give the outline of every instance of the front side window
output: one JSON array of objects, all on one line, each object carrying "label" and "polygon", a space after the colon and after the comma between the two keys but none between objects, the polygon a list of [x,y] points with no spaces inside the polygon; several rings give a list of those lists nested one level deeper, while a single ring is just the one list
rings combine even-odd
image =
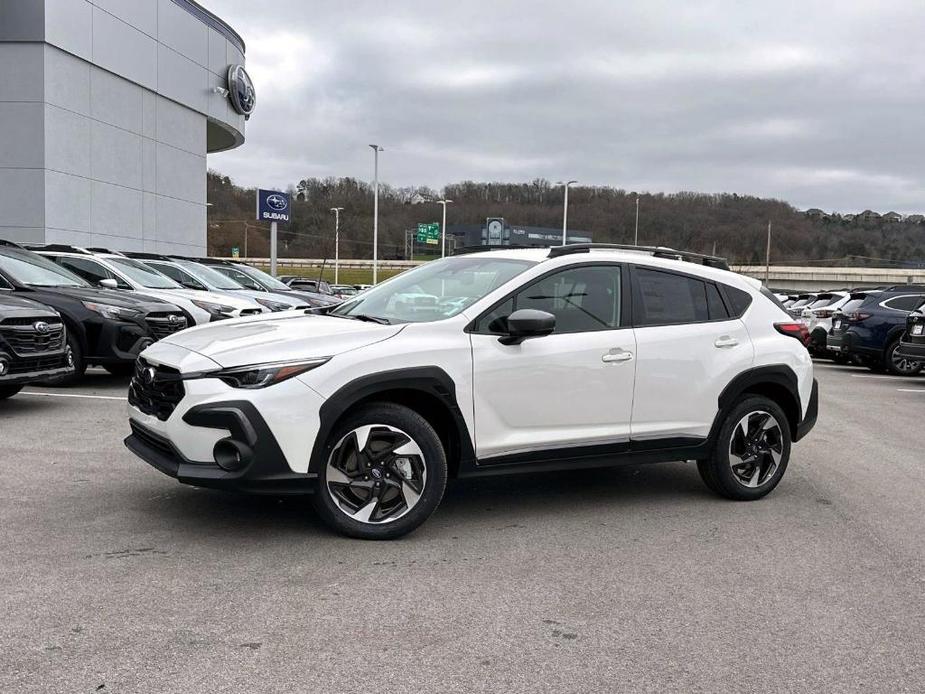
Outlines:
[{"label": "front side window", "polygon": [[111,279],[116,281],[118,288],[123,289],[131,289],[131,287],[121,278],[107,268],[96,261],[84,258],[75,258],[59,256],[56,260],[63,267],[73,272],[86,280],[92,284],[97,285],[104,279]]},{"label": "front side window", "polygon": [[215,266],[215,270],[236,282],[245,288],[258,291],[264,291],[264,287],[254,279],[233,267],[223,266]]},{"label": "front side window", "polygon": [[13,249],[4,249],[0,254],[0,266],[6,273],[17,281],[30,286],[47,287],[85,287],[89,284],[81,278],[66,269],[59,266],[49,259],[35,253]]},{"label": "front side window", "polygon": [[186,272],[196,278],[202,283],[220,290],[241,290],[245,288],[235,281],[212,268],[191,261],[181,260],[173,261]]},{"label": "front side window", "polygon": [[482,256],[484,257],[453,257],[432,261],[388,280],[345,302],[332,311],[332,315],[373,317],[389,323],[428,322],[440,320],[454,316],[534,265],[533,261]]},{"label": "front side window", "polygon": [[506,318],[516,310],[535,309],[550,313],[556,317],[555,333],[574,333],[607,330],[619,328],[621,318],[621,286],[622,268],[616,265],[573,267],[544,277],[517,292],[480,319],[477,330],[481,332],[500,333],[507,332]]},{"label": "front side window", "polygon": [[635,272],[638,290],[634,293],[634,323],[639,327],[702,322],[710,320],[710,315],[705,282],[698,279],[666,272],[636,267]]},{"label": "front side window", "polygon": [[208,288],[198,280],[183,270],[173,265],[158,263],[150,263],[151,267],[178,283],[184,287],[200,290],[205,290]]}]

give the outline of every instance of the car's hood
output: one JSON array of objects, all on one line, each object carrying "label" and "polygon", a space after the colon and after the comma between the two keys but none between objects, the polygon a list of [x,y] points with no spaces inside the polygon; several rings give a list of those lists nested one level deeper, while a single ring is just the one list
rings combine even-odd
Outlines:
[{"label": "car's hood", "polygon": [[275,293],[292,298],[297,298],[309,300],[326,305],[337,305],[343,301],[335,296],[302,290],[290,290],[284,291],[280,290]]},{"label": "car's hood", "polygon": [[90,287],[56,287],[52,288],[40,287],[33,287],[38,292],[51,292],[63,294],[78,300],[105,304],[125,308],[131,308],[146,311],[163,311],[177,308],[168,302],[146,295],[142,292],[132,293],[121,290],[101,289]]},{"label": "car's hood", "polygon": [[10,295],[5,292],[0,292],[0,320],[11,317],[31,316],[42,317],[53,317],[57,315],[56,311],[47,306],[35,301]]},{"label": "car's hood", "polygon": [[390,338],[402,330],[403,325],[383,325],[351,319],[307,314],[300,312],[287,312],[218,322],[188,329],[165,338],[162,342],[182,347],[207,357],[226,367],[336,355]]}]

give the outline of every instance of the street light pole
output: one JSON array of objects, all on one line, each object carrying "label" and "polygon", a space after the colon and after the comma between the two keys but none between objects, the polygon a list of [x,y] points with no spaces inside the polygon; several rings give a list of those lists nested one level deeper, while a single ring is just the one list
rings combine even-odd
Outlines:
[{"label": "street light pole", "polygon": [[434,202],[442,205],[442,215],[441,238],[441,257],[445,257],[446,251],[446,216],[447,204],[451,204],[453,201],[445,198]]},{"label": "street light pole", "polygon": [[766,255],[766,268],[765,283],[765,287],[768,287],[769,283],[770,252],[771,244],[771,222],[769,219],[768,226],[767,240]]},{"label": "street light pole", "polygon": [[374,209],[373,232],[373,270],[372,285],[377,284],[378,270],[378,203],[379,191],[378,168],[378,160],[379,152],[385,151],[377,144],[368,145],[374,150]]},{"label": "street light pole", "polygon": [[330,208],[335,215],[335,253],[334,276],[334,283],[339,285],[339,214],[345,208],[341,207]]},{"label": "street light pole", "polygon": [[565,186],[564,187],[563,225],[562,240],[562,245],[567,245],[567,239],[568,209],[568,200],[569,186],[578,182],[577,180],[569,180],[564,182],[561,181],[556,184]]},{"label": "street light pole", "polygon": [[638,246],[638,241],[639,219],[639,197],[637,194],[635,203],[636,207],[635,229],[635,233],[634,244]]}]

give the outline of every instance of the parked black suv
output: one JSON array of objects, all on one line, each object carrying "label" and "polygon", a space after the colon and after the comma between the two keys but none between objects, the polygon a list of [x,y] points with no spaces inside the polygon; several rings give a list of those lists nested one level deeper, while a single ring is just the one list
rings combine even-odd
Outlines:
[{"label": "parked black suv", "polygon": [[25,384],[68,375],[73,371],[73,359],[67,344],[65,327],[60,316],[55,310],[30,300],[13,297],[8,290],[0,292],[0,401],[17,393]]},{"label": "parked black suv", "polygon": [[0,240],[0,288],[11,290],[14,295],[40,302],[57,310],[66,328],[66,341],[71,350],[74,368],[71,374],[60,380],[72,380],[82,376],[88,365],[101,365],[113,374],[126,375],[132,372],[134,360],[142,350],[156,340],[186,327],[186,319],[181,310],[172,304],[142,295],[127,296],[124,292],[95,287],[53,262],[14,243]]},{"label": "parked black suv", "polygon": [[911,313],[907,318],[906,330],[901,338],[899,347],[896,351],[897,357],[919,362],[925,366],[925,308],[921,308]]},{"label": "parked black suv", "polygon": [[854,357],[874,371],[886,370],[896,375],[916,375],[922,368],[922,364],[908,359],[897,353],[909,314],[925,302],[925,285],[896,285],[879,291],[859,292],[852,293],[849,301],[833,316],[833,329],[828,338],[827,344],[829,348]]}]

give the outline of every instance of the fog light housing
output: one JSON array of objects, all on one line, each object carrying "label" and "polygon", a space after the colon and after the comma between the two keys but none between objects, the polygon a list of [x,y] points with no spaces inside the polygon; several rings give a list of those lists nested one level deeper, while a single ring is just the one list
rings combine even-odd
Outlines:
[{"label": "fog light housing", "polygon": [[68,368],[74,368],[74,358],[72,349],[69,347],[67,347],[66,354],[65,363]]},{"label": "fog light housing", "polygon": [[213,457],[217,465],[224,470],[231,472],[238,471],[249,465],[253,458],[253,451],[249,446],[241,442],[235,440],[229,437],[220,440],[214,445],[213,452]]}]

